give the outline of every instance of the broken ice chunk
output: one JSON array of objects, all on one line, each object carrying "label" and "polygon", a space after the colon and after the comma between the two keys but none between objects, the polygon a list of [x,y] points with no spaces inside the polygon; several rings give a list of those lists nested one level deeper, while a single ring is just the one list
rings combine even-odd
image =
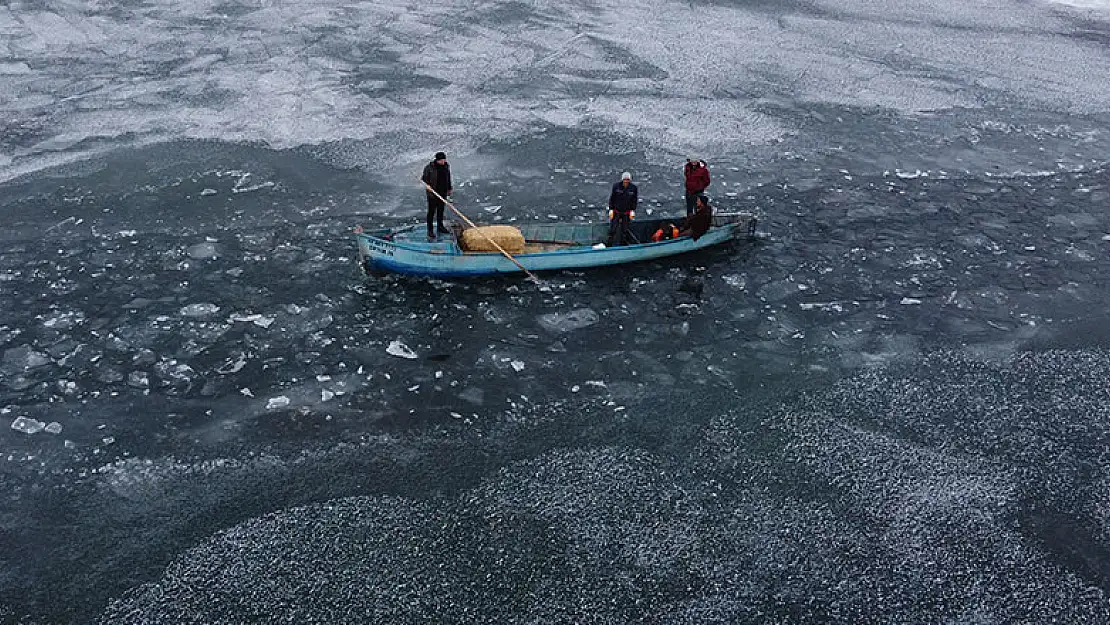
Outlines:
[{"label": "broken ice chunk", "polygon": [[274,317],[267,317],[260,314],[245,315],[237,314],[229,316],[229,321],[244,322],[250,322],[263,328],[268,328],[274,321]]},{"label": "broken ice chunk", "polygon": [[522,372],[525,367],[525,362],[518,360],[514,360],[510,363],[512,367],[516,372]]},{"label": "broken ice chunk", "polygon": [[746,286],[746,280],[744,276],[732,274],[734,275],[726,275],[722,277],[723,281],[730,287],[740,290],[744,290]]},{"label": "broken ice chunk", "polygon": [[245,355],[240,354],[236,360],[228,359],[220,366],[216,368],[216,372],[224,375],[238,372],[244,367],[247,361]]},{"label": "broken ice chunk", "polygon": [[34,434],[44,430],[46,425],[46,424],[40,421],[26,417],[20,416],[11,423],[11,429],[19,431],[28,434]]},{"label": "broken ice chunk", "polygon": [[55,421],[56,422],[51,422],[44,427],[44,431],[48,433],[56,435],[62,432],[63,427],[60,423]]},{"label": "broken ice chunk", "polygon": [[273,410],[285,407],[290,404],[290,399],[285,396],[279,396],[268,399],[266,407],[267,410]]},{"label": "broken ice chunk", "polygon": [[32,350],[28,345],[15,348],[9,349],[4,352],[2,368],[0,366],[0,371],[13,374],[21,372],[26,372],[48,364],[52,361],[46,354]]},{"label": "broken ice chunk", "polygon": [[587,308],[582,308],[565,313],[551,313],[540,316],[538,320],[540,325],[549,332],[560,333],[569,332],[599,323],[599,316],[594,310]]},{"label": "broken ice chunk", "polygon": [[483,389],[476,387],[468,387],[457,396],[461,399],[475,405],[482,405],[484,402],[484,393]]},{"label": "broken ice chunk", "polygon": [[386,350],[388,354],[397,357],[408,359],[415,359],[418,357],[416,353],[405,344],[398,340],[395,340],[390,342]]},{"label": "broken ice chunk", "polygon": [[189,247],[186,252],[189,257],[195,260],[212,259],[217,258],[219,254],[217,246],[212,242],[206,241]]},{"label": "broken ice chunk", "polygon": [[194,303],[182,307],[179,312],[182,316],[195,318],[211,316],[219,311],[220,307],[211,303]]}]

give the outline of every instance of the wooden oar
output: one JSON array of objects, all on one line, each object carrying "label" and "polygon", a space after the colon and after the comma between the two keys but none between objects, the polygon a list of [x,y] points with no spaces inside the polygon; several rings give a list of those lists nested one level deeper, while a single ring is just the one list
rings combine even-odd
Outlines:
[{"label": "wooden oar", "polygon": [[537,284],[542,284],[539,279],[516,260],[510,253],[505,250],[495,241],[479,228],[465,215],[455,207],[452,203],[448,201],[425,182],[421,180],[424,187],[438,198],[465,222],[472,228],[475,228],[478,232],[483,237],[499,251],[532,279]]}]

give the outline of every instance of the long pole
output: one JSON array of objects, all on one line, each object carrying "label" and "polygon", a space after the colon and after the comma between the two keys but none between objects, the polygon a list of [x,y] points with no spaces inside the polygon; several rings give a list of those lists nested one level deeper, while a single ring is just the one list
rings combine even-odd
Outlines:
[{"label": "long pole", "polygon": [[478,233],[533,280],[537,284],[541,283],[539,279],[516,260],[510,253],[505,250],[495,241],[487,235],[480,229],[465,215],[436,191],[434,188],[422,180],[421,182],[426,189],[437,197],[466,223],[471,227],[476,229]]}]

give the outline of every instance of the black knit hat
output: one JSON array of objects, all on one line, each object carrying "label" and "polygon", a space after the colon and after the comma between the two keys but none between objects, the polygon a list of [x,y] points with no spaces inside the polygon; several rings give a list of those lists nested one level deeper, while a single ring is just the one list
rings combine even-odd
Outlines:
[{"label": "black knit hat", "polygon": [[447,156],[444,152],[440,151],[435,154],[434,160],[446,160]]}]

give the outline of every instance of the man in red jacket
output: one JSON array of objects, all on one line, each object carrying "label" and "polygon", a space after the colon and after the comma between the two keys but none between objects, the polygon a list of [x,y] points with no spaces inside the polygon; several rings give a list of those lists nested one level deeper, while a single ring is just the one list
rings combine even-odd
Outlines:
[{"label": "man in red jacket", "polygon": [[684,166],[685,184],[685,195],[687,214],[688,216],[694,213],[697,209],[696,204],[698,196],[701,195],[710,184],[710,177],[707,165],[702,160],[689,158]]}]

